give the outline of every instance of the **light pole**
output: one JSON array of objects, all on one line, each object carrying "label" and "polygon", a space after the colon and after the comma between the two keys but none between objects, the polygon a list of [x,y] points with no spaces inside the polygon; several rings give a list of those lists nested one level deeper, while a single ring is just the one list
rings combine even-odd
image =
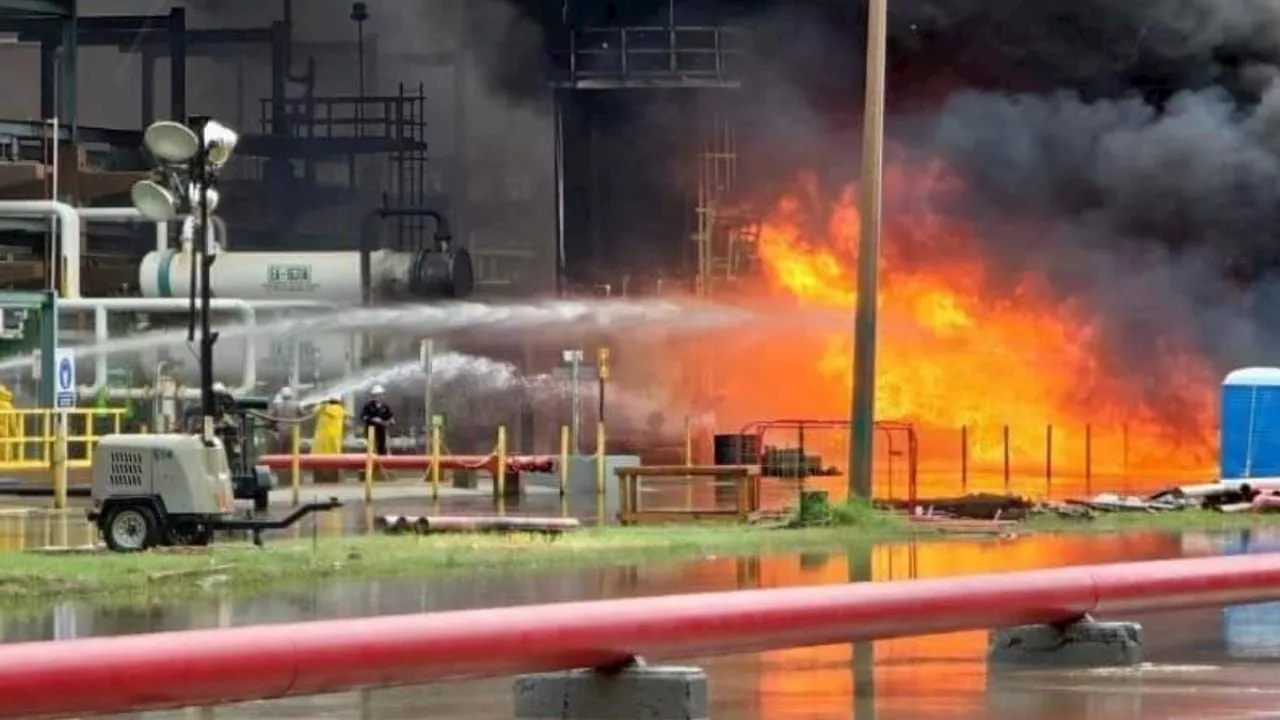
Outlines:
[{"label": "light pole", "polygon": [[872,496],[876,376],[875,369],[876,357],[878,261],[881,229],[883,140],[884,128],[887,23],[887,0],[868,0],[867,51],[864,97],[864,130],[862,151],[861,206],[861,224],[859,240],[853,358],[853,389],[851,405],[851,441],[849,447],[849,496],[870,500]]},{"label": "light pole", "polygon": [[199,270],[198,282],[192,283],[192,309],[195,314],[195,296],[197,283],[199,288],[201,406],[203,419],[202,431],[206,440],[212,441],[216,401],[213,391],[213,349],[218,335],[211,329],[211,268],[215,257],[210,239],[210,215],[217,203],[216,175],[229,159],[238,141],[237,133],[211,119],[197,116],[185,124],[173,121],[160,121],[149,126],[144,135],[144,142],[149,151],[160,163],[152,177],[135,183],[131,191],[132,202],[143,215],[154,221],[169,223],[185,213],[194,214],[194,230],[191,244],[193,281],[197,262]]}]

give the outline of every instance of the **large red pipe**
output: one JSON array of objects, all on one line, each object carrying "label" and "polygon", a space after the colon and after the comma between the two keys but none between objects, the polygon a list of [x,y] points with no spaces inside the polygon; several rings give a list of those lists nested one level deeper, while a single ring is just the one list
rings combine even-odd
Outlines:
[{"label": "large red pipe", "polygon": [[0,718],[50,718],[214,704],[570,668],[612,666],[634,655],[657,659],[739,653],[1035,623],[1066,622],[1088,613],[1128,613],[1198,608],[1280,599],[1280,554],[1103,565],[928,580],[726,592],[327,621],[61,641],[0,645]]},{"label": "large red pipe", "polygon": [[[300,470],[364,470],[368,457],[363,453],[317,455],[303,454],[298,457]],[[375,465],[385,470],[406,470],[425,471],[431,466],[431,455],[385,455],[375,457]],[[490,469],[496,462],[496,456],[466,455],[445,455],[440,457],[441,469]],[[554,468],[554,458],[538,456],[509,456],[507,461],[509,470],[517,472],[551,472]],[[287,470],[292,467],[293,457],[287,454],[270,454],[259,457],[255,462],[274,470]]]}]

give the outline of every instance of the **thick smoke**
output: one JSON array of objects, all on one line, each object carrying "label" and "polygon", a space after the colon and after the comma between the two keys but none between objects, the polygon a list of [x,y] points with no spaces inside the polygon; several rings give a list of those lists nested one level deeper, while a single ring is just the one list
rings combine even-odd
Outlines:
[{"label": "thick smoke", "polygon": [[[1060,291],[1092,305],[1117,353],[1114,359],[1146,373],[1174,335],[1197,342],[1222,367],[1263,361],[1280,343],[1268,340],[1280,261],[1280,11],[1271,0],[1154,0],[1137,4],[1099,0],[904,0],[890,4],[888,134],[901,152],[943,160],[962,181],[962,196],[940,199],[940,208],[976,224],[995,257],[1009,269],[1045,272]],[[678,3],[692,22],[734,22],[752,33],[749,86],[738,119],[757,135],[741,152],[768,159],[746,182],[794,178],[794,170],[816,168],[835,183],[856,178],[866,6],[834,0],[802,3],[725,0],[714,3]],[[512,0],[526,16],[541,21],[549,45],[560,17],[536,0]],[[666,2],[628,3],[629,11],[661,22]]]}]

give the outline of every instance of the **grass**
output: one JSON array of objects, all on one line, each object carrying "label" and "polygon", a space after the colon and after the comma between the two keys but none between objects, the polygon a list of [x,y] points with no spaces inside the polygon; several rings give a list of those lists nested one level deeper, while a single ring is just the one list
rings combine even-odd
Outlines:
[{"label": "grass", "polygon": [[[554,538],[537,535],[504,535],[358,536],[300,541],[278,540],[259,550],[246,544],[219,544],[205,549],[176,549],[138,554],[80,554],[0,553],[0,608],[23,610],[55,596],[60,599],[91,598],[105,604],[183,600],[215,591],[254,593],[321,581],[429,577],[452,571],[566,569],[624,564],[670,562],[709,556],[755,555],[812,550],[839,550],[873,543],[943,533],[933,528],[923,528],[859,502],[833,505],[821,499],[808,499],[786,526],[716,525],[584,529]],[[1162,513],[1104,513],[1089,521],[1039,515],[1019,526],[1028,532],[1119,532],[1221,530],[1279,524],[1280,515],[1224,514],[1208,511],[1192,510]]]},{"label": "grass", "polygon": [[828,521],[794,526],[719,525],[584,529],[554,538],[538,535],[373,535],[298,541],[274,541],[261,550],[244,544],[222,544],[202,549],[176,549],[138,554],[76,554],[0,553],[0,606],[29,604],[46,598],[179,599],[196,596],[213,589],[252,592],[327,579],[349,580],[424,577],[455,570],[537,570],[685,560],[711,555],[726,556],[840,548],[910,536],[916,531],[902,519],[864,507],[836,507]]},{"label": "grass", "polygon": [[1170,531],[1201,530],[1207,531],[1240,529],[1269,526],[1280,526],[1280,514],[1225,513],[1209,510],[1190,509],[1156,513],[1134,512],[1100,512],[1091,519],[1080,519],[1066,518],[1053,515],[1037,515],[1022,523],[1021,527],[1029,531],[1067,532]]}]

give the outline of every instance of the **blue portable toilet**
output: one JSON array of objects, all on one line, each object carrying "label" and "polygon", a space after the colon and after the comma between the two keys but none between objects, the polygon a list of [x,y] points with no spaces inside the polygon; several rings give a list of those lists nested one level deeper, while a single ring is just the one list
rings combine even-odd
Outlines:
[{"label": "blue portable toilet", "polygon": [[1255,367],[1238,369],[1228,374],[1223,382],[1221,408],[1220,464],[1221,479],[1225,482],[1240,482],[1252,479],[1280,479],[1280,368]]}]

